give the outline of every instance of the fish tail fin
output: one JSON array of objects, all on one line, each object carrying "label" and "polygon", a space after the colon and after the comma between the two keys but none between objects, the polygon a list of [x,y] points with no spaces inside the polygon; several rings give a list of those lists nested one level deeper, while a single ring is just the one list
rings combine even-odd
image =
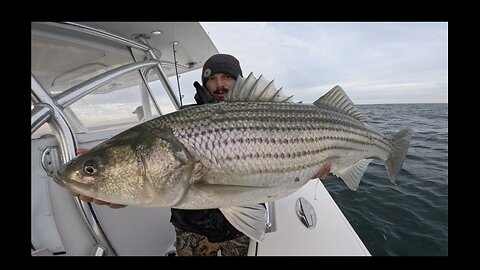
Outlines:
[{"label": "fish tail fin", "polygon": [[391,153],[389,158],[385,161],[385,165],[390,181],[394,184],[399,173],[401,169],[409,147],[411,138],[413,133],[412,129],[406,128],[392,135],[391,136],[391,141],[393,144],[393,150]]}]

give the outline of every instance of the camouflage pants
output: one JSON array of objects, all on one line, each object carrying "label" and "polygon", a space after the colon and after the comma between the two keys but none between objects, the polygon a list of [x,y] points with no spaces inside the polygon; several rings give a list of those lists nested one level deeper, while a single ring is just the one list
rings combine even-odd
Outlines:
[{"label": "camouflage pants", "polygon": [[191,232],[184,231],[177,228],[175,228],[176,232],[176,240],[175,245],[177,256],[247,256],[250,238],[246,236],[243,236],[227,241],[215,243],[209,242],[205,236]]}]

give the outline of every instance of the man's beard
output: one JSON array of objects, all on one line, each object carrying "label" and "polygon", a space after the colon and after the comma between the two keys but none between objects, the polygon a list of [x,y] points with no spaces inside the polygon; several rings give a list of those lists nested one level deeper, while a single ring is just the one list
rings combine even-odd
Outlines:
[{"label": "man's beard", "polygon": [[228,93],[229,89],[228,89],[224,87],[217,89],[214,91],[213,90],[213,94],[217,100],[221,101],[225,99],[226,94]]}]

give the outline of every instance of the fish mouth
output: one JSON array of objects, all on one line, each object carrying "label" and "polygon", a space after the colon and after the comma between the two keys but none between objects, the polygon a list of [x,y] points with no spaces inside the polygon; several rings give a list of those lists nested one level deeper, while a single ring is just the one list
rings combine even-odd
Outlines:
[{"label": "fish mouth", "polygon": [[55,183],[56,183],[62,187],[72,192],[88,196],[93,196],[88,194],[96,194],[96,190],[93,186],[78,182],[62,176],[61,170],[59,170],[52,175],[52,177]]},{"label": "fish mouth", "polygon": [[65,180],[64,180],[59,171],[56,171],[53,175],[52,177],[55,182],[56,183],[63,187],[67,187]]},{"label": "fish mouth", "polygon": [[70,180],[70,179],[63,177],[61,172],[59,169],[58,171],[54,173],[52,177],[55,183],[56,183],[64,188],[68,189],[66,190],[74,191],[74,189],[76,189],[78,184],[81,184]]}]

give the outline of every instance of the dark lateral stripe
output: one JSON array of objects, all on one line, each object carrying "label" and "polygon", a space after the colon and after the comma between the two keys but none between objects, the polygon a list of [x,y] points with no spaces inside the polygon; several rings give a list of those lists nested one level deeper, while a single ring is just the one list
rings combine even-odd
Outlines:
[{"label": "dark lateral stripe", "polygon": [[[262,147],[262,152],[254,151],[259,147],[252,147],[253,152],[231,151],[234,144],[229,144],[220,146],[216,149],[223,149],[227,151],[222,154],[213,154],[208,157],[204,155],[207,151],[211,152],[211,149],[208,149],[206,142],[197,148],[193,145],[190,146],[198,151],[197,152],[213,164],[220,164],[232,161],[240,166],[246,162],[259,162],[259,160],[266,160],[266,164],[270,159],[284,160],[280,163],[283,163],[282,168],[298,169],[306,166],[305,162],[313,160],[313,164],[317,164],[315,157],[327,155],[327,159],[332,159],[335,154],[339,150],[351,152],[364,152],[368,151],[367,147],[362,148],[361,145],[357,145],[341,146],[337,145],[316,147],[317,145],[300,143],[294,144],[290,144],[288,148],[275,145],[266,145],[266,147]],[[288,160],[294,160],[303,159],[303,164],[294,165]],[[258,171],[263,171],[267,168],[259,167]]]},{"label": "dark lateral stripe", "polygon": [[219,131],[246,130],[244,129],[264,130],[271,131],[275,130],[287,132],[292,131],[303,130],[313,132],[325,130],[350,133],[365,137],[365,133],[371,134],[382,138],[384,136],[377,131],[369,128],[363,125],[359,126],[355,125],[350,125],[336,121],[317,119],[303,122],[290,120],[286,121],[281,121],[282,119],[276,119],[256,117],[243,118],[239,117],[234,119],[226,119],[222,120],[216,119],[215,122],[211,121],[206,122],[196,121],[188,126],[179,126],[179,129],[185,130],[186,133],[195,132],[194,136],[202,135],[206,133],[210,133]]},{"label": "dark lateral stripe", "polygon": [[[227,121],[231,119],[230,115],[237,119],[247,117],[245,120],[252,120],[263,117],[270,118],[275,117],[292,119],[292,121],[301,122],[305,121],[306,117],[311,118],[328,120],[335,116],[347,121],[359,122],[357,120],[345,115],[332,111],[320,109],[312,105],[302,105],[286,103],[269,103],[265,104],[260,102],[260,105],[253,103],[243,106],[234,103],[229,106],[222,106],[216,105],[204,107],[199,106],[197,110],[185,111],[180,113],[181,117],[170,117],[171,120],[178,121],[184,123],[193,120],[197,122],[208,121],[213,118],[217,121],[222,121],[222,117]],[[253,119],[248,117],[253,115]]]},{"label": "dark lateral stripe", "polygon": [[302,158],[308,156],[314,156],[331,150],[335,150],[354,151],[361,152],[365,150],[353,147],[328,146],[330,147],[319,148],[317,149],[288,152],[285,153],[281,152],[277,152],[273,151],[265,153],[251,153],[247,155],[242,156],[236,155],[232,157],[228,157],[222,158],[216,157],[217,161],[226,160],[232,161],[236,160],[241,161],[239,160],[258,159],[287,159]]},{"label": "dark lateral stripe", "polygon": [[[297,143],[319,142],[325,140],[336,140],[365,145],[373,145],[387,151],[393,148],[392,144],[376,134],[372,134],[372,137],[366,136],[365,131],[361,132],[347,128],[342,128],[341,126],[337,128],[325,127],[323,130],[329,130],[329,133],[322,132],[322,129],[317,127],[308,127],[299,130],[297,127],[284,127],[280,129],[275,127],[242,127],[218,128],[214,128],[197,131],[192,133],[186,130],[178,133],[183,133],[186,135],[179,135],[179,138],[187,139],[190,138],[195,138],[199,136],[212,137],[218,138],[223,133],[231,133],[235,132],[242,133],[242,132],[254,130],[255,133],[262,134],[266,134],[273,133],[286,135],[281,137],[290,137],[291,141],[284,139],[277,140],[277,138],[266,138],[258,137],[248,138],[230,139],[232,143],[244,143],[240,140],[248,141],[252,141],[256,143]],[[294,136],[305,131],[312,135],[308,138]],[[228,145],[229,141],[221,141],[222,145]],[[355,134],[358,139],[348,138]],[[337,133],[334,135],[331,133]]]},{"label": "dark lateral stripe", "polygon": [[365,128],[364,124],[360,121],[343,116],[339,114],[333,115],[313,113],[303,114],[305,113],[297,113],[283,112],[278,114],[270,113],[258,113],[250,112],[246,114],[229,112],[228,114],[216,115],[198,115],[187,118],[177,122],[185,125],[196,124],[198,125],[203,123],[208,124],[214,122],[219,124],[222,123],[228,123],[233,121],[256,122],[275,121],[275,122],[291,124],[296,123],[304,125],[308,124],[325,123],[332,125],[342,125],[349,126],[361,129]]},{"label": "dark lateral stripe", "polygon": [[386,150],[394,147],[390,142],[384,139],[383,135],[375,130],[363,125],[360,121],[338,113],[327,110],[323,110],[311,105],[303,105],[288,103],[265,103],[261,102],[249,103],[234,103],[228,104],[217,104],[210,106],[203,106],[193,107],[193,109],[171,117],[169,121],[169,126],[176,126],[178,131],[185,137],[209,136],[218,132],[225,132],[230,133],[238,130],[242,131],[249,130],[258,130],[262,132],[289,133],[299,131],[311,132],[312,134],[321,133],[323,129],[335,133],[335,132],[348,134],[365,139],[364,143],[378,146]]},{"label": "dark lateral stripe", "polygon": [[[341,121],[342,118],[337,119],[321,117],[311,117],[307,119],[305,116],[296,116],[268,117],[256,115],[245,117],[238,115],[235,117],[228,117],[224,116],[213,119],[211,117],[203,120],[199,119],[193,119],[183,125],[178,125],[179,128],[184,129],[189,133],[192,132],[198,132],[194,135],[199,135],[203,133],[210,133],[217,130],[224,131],[228,131],[234,129],[243,129],[247,128],[256,129],[265,129],[269,130],[278,129],[283,129],[287,131],[298,129],[312,131],[325,129],[335,131],[343,131],[363,136],[362,132],[366,132],[381,137],[383,136],[377,131],[366,126],[362,122]],[[234,124],[237,126],[232,126]]]}]

